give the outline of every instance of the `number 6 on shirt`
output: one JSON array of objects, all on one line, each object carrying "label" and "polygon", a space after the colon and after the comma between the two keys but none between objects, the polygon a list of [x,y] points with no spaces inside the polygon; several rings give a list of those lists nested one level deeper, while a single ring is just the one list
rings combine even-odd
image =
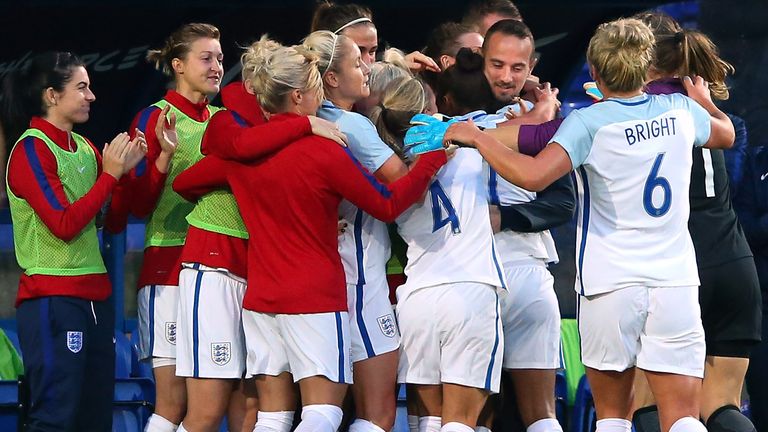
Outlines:
[{"label": "number 6 on shirt", "polygon": [[[659,153],[656,158],[650,173],[645,183],[643,195],[643,203],[645,211],[652,217],[660,217],[666,214],[669,210],[671,206],[671,199],[672,191],[669,181],[664,177],[658,176],[659,170],[665,153]],[[653,192],[657,187],[661,187],[663,196],[662,202],[660,206],[656,207],[653,202]]]},{"label": "number 6 on shirt", "polygon": [[433,221],[433,232],[435,232],[449,223],[450,223],[453,235],[461,233],[461,230],[457,214],[449,198],[437,179],[431,184],[429,189],[431,198]]}]

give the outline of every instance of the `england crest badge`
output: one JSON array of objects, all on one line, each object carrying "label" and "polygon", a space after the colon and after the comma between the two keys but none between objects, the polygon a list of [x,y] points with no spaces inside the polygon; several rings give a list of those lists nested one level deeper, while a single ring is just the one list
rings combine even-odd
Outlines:
[{"label": "england crest badge", "polygon": [[165,325],[165,336],[167,341],[171,344],[175,345],[176,343],[176,322],[166,322]]},{"label": "england crest badge", "polygon": [[212,360],[216,365],[221,366],[226,365],[231,359],[231,342],[216,342],[211,344],[211,356]]},{"label": "england crest badge", "polygon": [[67,331],[67,347],[71,352],[76,353],[80,352],[82,348],[83,344],[83,331]]},{"label": "england crest badge", "polygon": [[394,319],[390,313],[386,315],[382,316],[377,319],[379,326],[383,334],[387,337],[391,338],[395,337],[396,333],[396,327]]}]

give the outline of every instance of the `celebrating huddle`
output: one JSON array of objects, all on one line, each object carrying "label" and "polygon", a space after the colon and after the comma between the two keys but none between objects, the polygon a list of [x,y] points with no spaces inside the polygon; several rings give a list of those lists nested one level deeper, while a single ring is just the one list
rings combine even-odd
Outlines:
[{"label": "celebrating huddle", "polygon": [[[424,53],[390,50],[377,62],[378,37],[371,13],[365,6],[322,3],[314,13],[311,32],[299,44],[286,46],[264,35],[241,53],[242,79],[220,88],[223,72],[219,29],[197,22],[180,27],[146,57],[174,81],[164,98],[137,113],[128,133],[118,134],[101,152],[71,129],[86,120],[94,97],[84,64],[70,53],[42,53],[8,82],[1,121],[17,140],[8,165],[8,185],[17,259],[24,269],[17,302],[20,339],[31,389],[30,430],[110,430],[113,369],[91,366],[114,363],[109,281],[99,252],[95,216],[106,206],[105,230],[122,232],[130,215],[146,219],[144,259],[139,277],[139,357],[152,365],[158,400],[144,431],[215,431],[226,415],[230,430],[268,432],[339,431],[348,392],[355,403],[350,432],[386,432],[394,427],[397,383],[407,386],[409,428],[414,432],[490,431],[494,419],[488,398],[499,392],[502,372],[510,373],[522,422],[529,432],[562,432],[554,407],[555,374],[560,365],[560,314],[548,265],[559,260],[550,229],[577,218],[576,254],[582,360],[594,393],[598,432],[630,432],[634,390],[647,386],[659,411],[639,410],[638,431],[680,432],[710,430],[749,423],[725,407],[734,395],[702,405],[702,378],[710,357],[748,359],[750,347],[760,338],[756,280],[741,248],[732,248],[747,300],[737,307],[744,332],[735,336],[710,322],[700,299],[700,242],[689,234],[697,157],[718,160],[714,149],[731,147],[735,127],[711,100],[723,96],[725,75],[731,70],[703,34],[681,30],[669,16],[650,14],[600,24],[590,42],[586,57],[602,101],[557,120],[557,91],[530,74],[535,64],[534,37],[510,2],[492,1],[499,9],[474,9],[465,24],[447,23],[434,30]],[[386,271],[391,249],[389,223],[406,244],[405,281],[396,288],[396,306],[392,305]],[[82,354],[68,348],[73,332],[82,337]],[[722,220],[737,225],[726,195]],[[741,231],[729,233],[731,244],[743,244]],[[219,92],[223,107],[209,106],[208,99]],[[635,382],[637,367],[648,382]]]}]

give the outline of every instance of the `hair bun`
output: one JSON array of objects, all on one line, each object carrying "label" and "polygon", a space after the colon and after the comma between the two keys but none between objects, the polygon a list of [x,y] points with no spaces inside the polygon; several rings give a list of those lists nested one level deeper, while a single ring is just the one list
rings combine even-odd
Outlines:
[{"label": "hair bun", "polygon": [[483,56],[469,48],[461,48],[456,55],[456,67],[463,72],[471,73],[483,69]]}]

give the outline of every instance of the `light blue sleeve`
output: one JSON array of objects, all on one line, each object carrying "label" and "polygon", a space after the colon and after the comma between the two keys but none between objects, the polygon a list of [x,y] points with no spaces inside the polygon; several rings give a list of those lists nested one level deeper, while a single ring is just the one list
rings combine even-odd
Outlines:
[{"label": "light blue sleeve", "polygon": [[695,137],[694,145],[700,147],[707,143],[710,137],[711,131],[711,117],[709,113],[694,100],[686,96],[681,95],[686,101],[689,111],[693,118]]},{"label": "light blue sleeve", "polygon": [[338,121],[339,129],[347,136],[349,149],[352,153],[369,172],[373,173],[379,169],[394,153],[392,149],[385,143],[381,140],[375,127],[369,119],[359,114],[350,112],[346,112]]},{"label": "light blue sleeve", "polygon": [[582,114],[578,110],[570,113],[564,120],[549,143],[556,142],[563,147],[570,157],[572,165],[574,169],[580,166],[584,163],[590,152],[593,144],[592,135],[586,125],[582,118]]}]

